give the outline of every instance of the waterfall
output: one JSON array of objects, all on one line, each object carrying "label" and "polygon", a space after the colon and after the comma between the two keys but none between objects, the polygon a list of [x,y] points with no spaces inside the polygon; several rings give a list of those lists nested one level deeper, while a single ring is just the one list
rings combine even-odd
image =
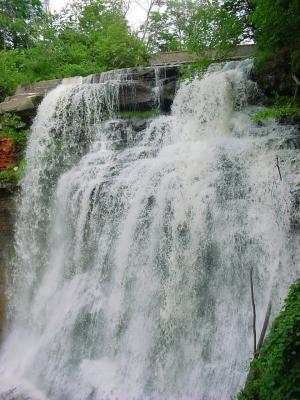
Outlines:
[{"label": "waterfall", "polygon": [[[121,74],[64,83],[47,95],[40,106],[28,145],[26,173],[23,179],[16,230],[16,261],[9,288],[10,323],[0,356],[0,399],[64,400],[229,400],[235,396],[245,381],[253,349],[251,296],[249,272],[253,269],[258,336],[262,327],[270,298],[272,302],[272,318],[276,315],[289,285],[299,274],[298,235],[294,225],[293,209],[295,185],[299,179],[299,153],[290,143],[296,134],[292,126],[280,125],[272,119],[259,124],[250,118],[262,108],[258,103],[260,94],[255,83],[249,79],[252,62],[248,60],[211,67],[203,78],[181,84],[174,101],[171,114],[150,118],[145,129],[137,131],[125,120],[118,116],[119,85],[130,80]],[[275,163],[278,155],[283,180],[279,179]]]}]

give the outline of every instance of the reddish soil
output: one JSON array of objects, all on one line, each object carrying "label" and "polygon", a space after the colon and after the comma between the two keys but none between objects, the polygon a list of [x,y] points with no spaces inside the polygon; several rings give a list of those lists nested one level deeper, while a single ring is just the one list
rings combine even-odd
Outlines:
[{"label": "reddish soil", "polygon": [[16,160],[16,148],[11,138],[7,137],[8,138],[0,138],[0,171],[1,171],[5,170],[6,166],[15,162]]}]

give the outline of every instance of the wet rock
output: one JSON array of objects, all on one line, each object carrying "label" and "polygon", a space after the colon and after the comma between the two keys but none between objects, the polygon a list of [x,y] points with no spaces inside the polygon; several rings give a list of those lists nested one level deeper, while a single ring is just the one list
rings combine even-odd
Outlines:
[{"label": "wet rock", "polygon": [[[176,92],[176,84],[180,74],[178,64],[164,67],[137,67],[114,71],[109,71],[105,73],[108,79],[118,73],[125,77],[119,88],[120,110],[138,110],[143,111],[151,109],[157,104],[157,94],[154,89],[158,85],[160,88],[161,106],[163,111],[169,111]],[[15,113],[21,116],[24,120],[33,118],[39,105],[46,93],[58,86],[63,80],[57,79],[18,86],[16,93],[13,96],[6,98],[4,102],[0,103],[0,113],[8,112]],[[95,84],[103,81],[103,74],[95,74],[83,79],[83,83]],[[81,83],[79,77],[65,79],[64,82],[76,82]]]}]

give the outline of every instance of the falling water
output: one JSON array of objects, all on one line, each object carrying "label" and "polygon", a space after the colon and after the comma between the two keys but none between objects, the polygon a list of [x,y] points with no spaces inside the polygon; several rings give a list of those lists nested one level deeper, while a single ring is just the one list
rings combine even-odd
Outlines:
[{"label": "falling water", "polygon": [[[259,125],[250,118],[262,107],[254,105],[259,96],[256,85],[248,79],[252,62],[245,61],[211,69],[202,79],[181,85],[174,101],[171,115],[153,118],[143,131],[137,132],[125,121],[113,116],[118,107],[118,79],[109,75],[95,83],[88,80],[58,87],[45,98],[39,109],[27,150],[27,169],[23,180],[16,235],[17,256],[10,289],[11,322],[2,350],[0,362],[0,399],[69,400],[228,400],[234,397],[245,380],[252,352],[252,316],[249,273],[253,269],[258,335],[261,330],[270,298],[274,317],[289,286],[299,272],[296,248],[299,243],[293,212],[294,192],[299,166],[298,152],[289,145],[295,135],[292,127],[278,125],[273,119]],[[275,166],[276,155],[280,161],[282,182]]]}]

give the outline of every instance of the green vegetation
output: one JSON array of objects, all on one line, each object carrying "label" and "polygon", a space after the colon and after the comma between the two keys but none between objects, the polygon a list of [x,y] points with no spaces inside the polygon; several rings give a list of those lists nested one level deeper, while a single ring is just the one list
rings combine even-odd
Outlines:
[{"label": "green vegetation", "polygon": [[257,358],[252,361],[249,378],[244,389],[239,395],[239,400],[296,400],[300,398],[300,278],[296,283],[291,286],[284,308],[274,322],[270,333],[266,339]]},{"label": "green vegetation", "polygon": [[105,0],[73,1],[72,6],[66,7],[60,15],[52,14],[42,10],[42,2],[38,0],[9,0],[1,2],[0,35],[2,42],[2,50],[0,50],[0,99],[13,93],[17,84],[42,80],[88,74],[116,68],[128,67],[142,64],[146,62],[146,48],[143,42],[129,29],[121,3],[110,3]]},{"label": "green vegetation", "polygon": [[18,182],[22,177],[24,173],[25,167],[25,160],[23,157],[19,162],[12,164],[8,165],[4,171],[0,171],[0,182]]},{"label": "green vegetation", "polygon": [[274,57],[279,50],[283,49],[287,49],[288,58],[287,62],[291,62],[292,72],[300,72],[300,32],[299,28],[300,24],[300,4],[299,0],[291,0],[287,1],[279,0],[251,0],[253,10],[250,14],[249,19],[250,23],[254,26],[255,32],[254,36],[258,49],[257,56],[261,65],[270,58]]},{"label": "green vegetation", "polygon": [[27,142],[27,138],[29,130],[28,131],[27,126],[21,119],[21,118],[14,114],[8,113],[3,113],[0,118],[0,138],[8,137],[12,139],[16,147],[17,153],[22,156],[25,151],[26,146]]},{"label": "green vegetation", "polygon": [[244,26],[243,21],[236,12],[235,7],[228,7],[228,1],[223,4],[218,1],[213,1],[211,2],[205,2],[199,6],[194,14],[192,15],[190,24],[191,26],[187,42],[187,46],[190,51],[202,56],[207,49],[214,49],[218,55],[224,55],[233,47],[234,47],[244,39],[243,34]]},{"label": "green vegetation", "polygon": [[11,138],[13,142],[16,147],[17,162],[8,165],[5,170],[0,172],[0,181],[10,182],[14,181],[18,181],[22,176],[24,171],[25,165],[25,160],[24,160],[27,141],[29,131],[26,124],[18,116],[9,113],[1,114],[0,121],[0,138]]},{"label": "green vegetation", "polygon": [[276,118],[284,116],[289,116],[300,117],[300,105],[296,102],[294,98],[283,96],[278,96],[277,94],[273,100],[273,105],[269,108],[258,113],[251,118],[255,121],[260,121],[269,118]]}]

